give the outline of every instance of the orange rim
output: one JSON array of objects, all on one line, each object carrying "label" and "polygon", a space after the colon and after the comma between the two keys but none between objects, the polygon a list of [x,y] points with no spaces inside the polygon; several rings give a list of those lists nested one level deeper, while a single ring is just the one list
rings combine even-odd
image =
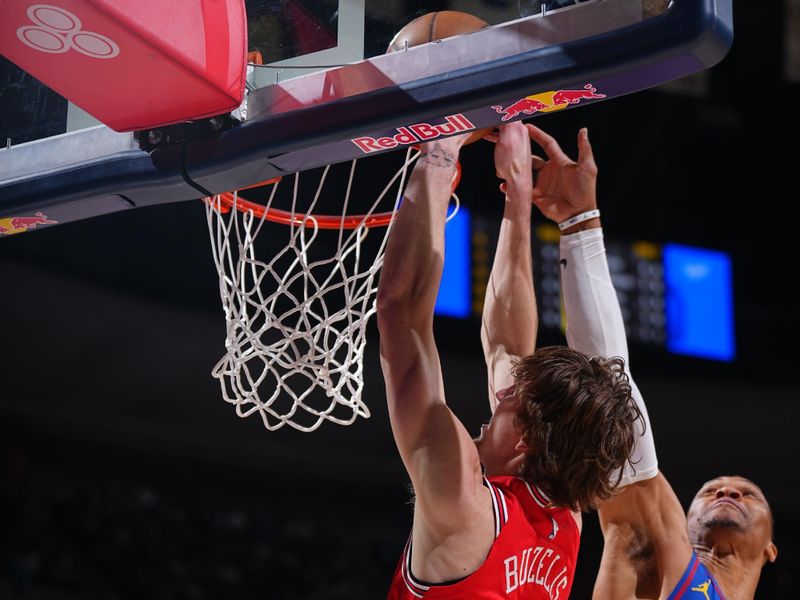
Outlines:
[{"label": "orange rim", "polygon": [[[244,213],[251,212],[257,217],[278,224],[324,229],[355,229],[361,226],[368,228],[388,226],[394,215],[394,211],[377,213],[370,215],[324,215],[320,214],[300,215],[292,212],[266,206],[238,197],[238,192],[278,183],[283,178],[280,176],[238,189],[236,192],[224,192],[212,198],[208,197],[203,198],[204,202],[224,215],[234,209]],[[461,180],[461,166],[459,161],[453,181],[452,192],[454,193]]]}]

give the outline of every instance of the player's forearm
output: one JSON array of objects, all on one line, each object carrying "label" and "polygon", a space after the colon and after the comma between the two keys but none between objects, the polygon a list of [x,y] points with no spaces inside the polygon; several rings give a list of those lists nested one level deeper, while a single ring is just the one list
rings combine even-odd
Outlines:
[{"label": "player's forearm", "polygon": [[[592,355],[607,357],[620,356],[626,360],[626,370],[630,376],[626,335],[620,305],[610,276],[602,232],[599,226],[584,225],[583,231],[568,235],[563,235],[560,241],[562,294],[567,322],[567,337],[570,347]],[[642,414],[643,422],[638,426],[639,436],[631,455],[631,465],[627,465],[623,472],[622,481],[624,485],[654,477],[657,473],[657,460],[653,435],[644,400],[632,378],[632,396]]]},{"label": "player's forearm", "polygon": [[410,316],[431,319],[443,268],[444,254],[444,231],[447,209],[456,162],[458,148],[443,144],[437,144],[420,158],[410,178],[402,203],[392,227],[384,259],[378,292],[378,309],[379,325],[383,314],[391,309],[391,317]]},{"label": "player's forearm", "polygon": [[531,249],[531,225],[530,184],[509,181],[505,208],[493,265],[487,287],[482,318],[481,338],[489,375],[490,395],[511,383],[508,358],[530,355],[535,349],[538,321],[536,301],[533,284]]},{"label": "player's forearm", "polygon": [[624,323],[617,295],[610,276],[602,230],[599,226],[599,219],[595,219],[597,226],[590,226],[588,222],[567,230],[568,234],[562,236],[560,241],[562,294],[567,324],[567,339],[570,346],[587,354],[607,357],[620,356],[628,361],[628,350]]}]

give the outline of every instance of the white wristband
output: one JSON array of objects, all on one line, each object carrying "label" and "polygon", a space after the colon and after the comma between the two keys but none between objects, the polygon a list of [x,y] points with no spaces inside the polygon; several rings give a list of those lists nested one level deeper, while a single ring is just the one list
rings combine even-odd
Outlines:
[{"label": "white wristband", "polygon": [[595,218],[600,216],[600,211],[596,209],[585,212],[570,218],[563,222],[558,224],[558,228],[562,231],[570,227],[587,220]]}]

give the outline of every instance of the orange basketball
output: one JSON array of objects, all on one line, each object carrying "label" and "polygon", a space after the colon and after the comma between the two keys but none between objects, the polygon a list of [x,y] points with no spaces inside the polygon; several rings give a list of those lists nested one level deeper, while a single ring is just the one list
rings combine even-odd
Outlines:
[{"label": "orange basketball", "polygon": [[[403,27],[395,36],[390,43],[387,52],[401,51],[408,47],[415,46],[450,37],[480,30],[488,25],[484,20],[467,13],[456,11],[439,11],[425,14],[413,20]],[[469,136],[465,144],[470,144],[482,138],[491,128],[476,131]]]}]

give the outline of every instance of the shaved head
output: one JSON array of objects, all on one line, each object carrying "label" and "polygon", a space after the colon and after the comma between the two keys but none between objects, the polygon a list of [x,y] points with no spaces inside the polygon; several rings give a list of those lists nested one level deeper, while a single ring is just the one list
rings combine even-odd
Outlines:
[{"label": "shaved head", "polygon": [[774,528],[772,511],[764,493],[758,485],[743,476],[721,476],[708,481],[697,492],[687,514],[687,522],[690,541],[694,547],[706,547],[734,551],[740,554],[756,557],[762,554],[764,561],[774,561],[777,551],[772,541]]}]

